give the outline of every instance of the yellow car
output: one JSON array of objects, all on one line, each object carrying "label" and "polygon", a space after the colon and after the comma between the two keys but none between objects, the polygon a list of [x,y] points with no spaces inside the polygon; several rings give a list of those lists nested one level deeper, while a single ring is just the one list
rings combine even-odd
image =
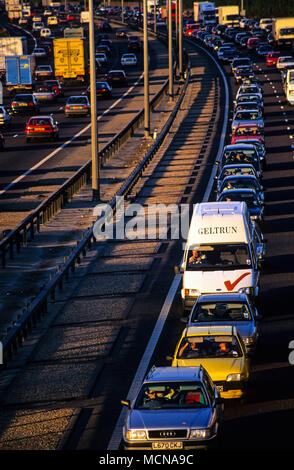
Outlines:
[{"label": "yellow car", "polygon": [[188,327],[183,331],[182,336],[176,348],[172,363],[174,367],[190,366],[194,367],[202,365],[206,369],[219,391],[222,398],[241,398],[245,393],[246,386],[249,378],[249,361],[244,343],[236,327],[232,326],[213,326],[194,326]]}]

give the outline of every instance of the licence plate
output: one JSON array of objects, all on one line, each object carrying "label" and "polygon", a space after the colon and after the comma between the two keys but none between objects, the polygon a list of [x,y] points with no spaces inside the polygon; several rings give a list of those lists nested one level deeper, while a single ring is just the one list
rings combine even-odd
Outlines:
[{"label": "licence plate", "polygon": [[36,128],[35,131],[46,131],[46,128]]},{"label": "licence plate", "polygon": [[20,103],[17,105],[22,106],[27,106],[27,104],[25,103]]},{"label": "licence plate", "polygon": [[183,447],[183,442],[177,441],[175,442],[153,442],[152,445],[152,449],[158,449],[156,450],[162,449],[160,450],[178,449],[182,449]]},{"label": "licence plate", "polygon": [[84,109],[80,106],[73,106],[72,109]]},{"label": "licence plate", "polygon": [[43,99],[47,98],[47,95],[39,95],[38,98],[42,98]]}]

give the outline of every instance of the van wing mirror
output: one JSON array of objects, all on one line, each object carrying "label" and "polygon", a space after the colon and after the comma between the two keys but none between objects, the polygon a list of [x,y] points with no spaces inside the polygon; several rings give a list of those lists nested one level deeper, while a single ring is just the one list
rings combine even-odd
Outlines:
[{"label": "van wing mirror", "polygon": [[177,274],[181,274],[183,273],[183,269],[182,266],[176,266],[178,265],[174,266],[174,273]]},{"label": "van wing mirror", "polygon": [[121,400],[121,404],[128,407],[130,410],[130,400]]}]

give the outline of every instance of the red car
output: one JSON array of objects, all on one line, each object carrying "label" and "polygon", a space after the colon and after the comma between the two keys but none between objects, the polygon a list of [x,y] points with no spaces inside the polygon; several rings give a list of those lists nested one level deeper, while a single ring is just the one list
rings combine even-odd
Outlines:
[{"label": "red car", "polygon": [[246,139],[251,139],[253,138],[264,144],[264,133],[263,128],[259,127],[258,125],[244,124],[236,127],[232,135],[231,144],[235,144],[239,142],[238,141],[242,140],[242,142],[246,141]]},{"label": "red car", "polygon": [[27,143],[31,141],[32,139],[37,138],[37,139],[41,138],[45,138],[49,140],[57,140],[59,137],[59,129],[58,122],[54,121],[51,116],[34,116],[29,119],[25,129],[26,139]]},{"label": "red car", "polygon": [[51,86],[57,97],[58,97],[64,96],[64,91],[61,85],[58,80],[46,80],[44,83],[44,85],[48,85]]},{"label": "red car", "polygon": [[260,39],[256,37],[257,38],[249,38],[247,42],[247,48],[248,50],[252,50],[254,51],[258,46],[261,41]]},{"label": "red car", "polygon": [[275,66],[277,62],[280,55],[280,52],[276,51],[277,52],[274,52],[267,54],[266,59],[267,66]]},{"label": "red car", "polygon": [[108,72],[106,80],[112,87],[119,86],[125,86],[128,84],[126,75],[124,71],[122,70],[112,70]]},{"label": "red car", "polygon": [[70,14],[68,14],[66,18],[67,21],[75,21],[75,19],[76,19],[74,15]]}]

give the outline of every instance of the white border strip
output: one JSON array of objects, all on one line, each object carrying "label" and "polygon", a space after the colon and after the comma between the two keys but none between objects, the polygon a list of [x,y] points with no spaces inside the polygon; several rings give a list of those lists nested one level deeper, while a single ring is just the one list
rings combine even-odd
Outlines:
[{"label": "white border strip", "polygon": [[[127,397],[128,400],[132,401],[136,396],[146,375],[147,369],[164,326],[168,315],[172,305],[182,277],[182,275],[175,275],[172,283],[164,303],[149,341],[129,390]],[[212,58],[222,75],[225,87],[225,110],[222,131],[216,161],[219,161],[224,145],[226,134],[229,111],[229,91],[226,77],[222,69],[216,60],[208,51],[197,45],[201,49],[205,52]],[[122,430],[127,412],[126,407],[123,407],[106,450],[119,450],[122,437]],[[218,167],[214,165],[205,193],[203,198],[203,202],[208,201],[213,185],[215,175]],[[191,44],[196,45],[191,41],[187,41]]]},{"label": "white border strip", "polygon": [[[2,190],[0,190],[0,196],[2,195],[31,173],[49,160],[58,153],[64,148],[66,147],[85,132],[92,126],[90,122],[88,125],[76,134],[69,140],[64,143],[28,170],[10,183]],[[116,101],[106,110],[97,118],[98,122],[102,118],[107,114],[117,105],[129,94],[130,94],[143,78],[144,73],[142,73],[134,85],[130,88]]]}]

